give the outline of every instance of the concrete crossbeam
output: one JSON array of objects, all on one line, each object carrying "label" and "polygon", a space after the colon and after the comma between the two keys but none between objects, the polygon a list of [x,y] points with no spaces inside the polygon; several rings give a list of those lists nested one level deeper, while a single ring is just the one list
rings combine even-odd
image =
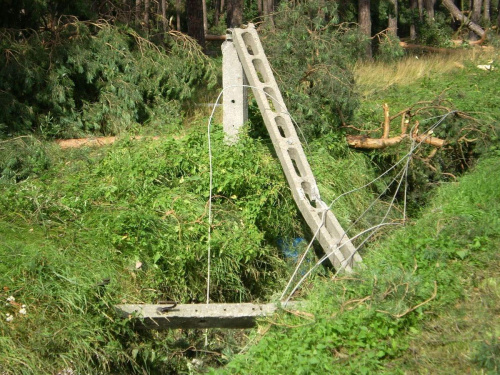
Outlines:
[{"label": "concrete crossbeam", "polygon": [[[195,328],[250,328],[256,325],[256,319],[271,315],[279,308],[274,304],[235,303],[237,304],[181,304],[172,309],[165,312],[160,311],[166,305],[156,304],[126,304],[116,305],[115,308],[118,314],[125,318],[137,319],[139,325],[144,328],[160,330],[182,328],[182,329]],[[296,303],[290,302],[287,307],[296,306]]]}]

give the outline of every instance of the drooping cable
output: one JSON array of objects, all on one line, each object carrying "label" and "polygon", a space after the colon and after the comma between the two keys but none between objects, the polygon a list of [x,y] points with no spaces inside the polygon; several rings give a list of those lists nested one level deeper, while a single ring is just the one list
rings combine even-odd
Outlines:
[{"label": "drooping cable", "polygon": [[[426,131],[426,135],[419,140],[418,144],[413,138],[409,152],[383,173],[368,183],[360,187],[351,190],[342,194],[331,202],[327,209],[323,212],[321,225],[317,229],[307,248],[301,257],[299,263],[296,268],[280,298],[282,300],[296,275],[302,263],[324,224],[327,211],[330,210],[335,202],[342,197],[360,190],[366,187],[380,179],[404,161],[406,160],[406,164],[400,181],[396,190],[396,194],[398,192],[404,176],[405,180],[406,180],[411,157],[416,149],[421,146],[430,135],[434,129],[438,127],[449,116],[457,111],[451,111],[443,115],[433,117],[426,120],[429,121],[436,118],[440,118],[437,122]],[[286,301],[287,302],[306,278],[324,261],[335,252],[342,238],[347,234],[345,230],[341,238],[335,246],[335,250],[328,254],[325,254],[301,279],[297,285],[293,289]],[[347,264],[358,250],[373,234],[366,238],[344,262],[344,264]],[[342,266],[337,270],[336,275],[344,268]],[[391,208],[395,198],[395,194],[394,196],[389,209]],[[360,236],[358,235],[350,239],[350,241]],[[389,212],[388,211],[383,219],[384,221]],[[390,225],[386,223],[381,223],[384,225]],[[376,226],[372,228],[378,228],[381,226]],[[397,224],[389,224],[393,226]]]},{"label": "drooping cable", "polygon": [[207,269],[206,304],[210,304],[210,292],[211,270],[211,239],[213,219],[212,210],[213,179],[212,147],[211,146],[211,127],[216,108],[219,103],[224,91],[230,88],[249,88],[258,90],[262,92],[280,106],[283,113],[287,114],[290,118],[296,129],[300,132],[305,143],[308,147],[307,141],[302,131],[293,117],[289,112],[284,110],[285,108],[276,98],[260,88],[250,85],[241,84],[243,85],[231,85],[226,87],[220,91],[215,102],[210,115],[207,126],[208,155],[209,157],[209,191],[208,214],[208,225],[207,248]]}]

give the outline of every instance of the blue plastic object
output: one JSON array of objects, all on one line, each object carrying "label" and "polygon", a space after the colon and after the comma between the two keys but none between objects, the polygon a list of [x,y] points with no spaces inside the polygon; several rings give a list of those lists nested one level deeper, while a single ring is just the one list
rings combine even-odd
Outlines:
[{"label": "blue plastic object", "polygon": [[306,239],[298,237],[291,240],[286,240],[281,238],[276,241],[278,245],[282,251],[285,259],[293,261],[294,263],[297,262],[301,252],[301,244],[307,244]]}]

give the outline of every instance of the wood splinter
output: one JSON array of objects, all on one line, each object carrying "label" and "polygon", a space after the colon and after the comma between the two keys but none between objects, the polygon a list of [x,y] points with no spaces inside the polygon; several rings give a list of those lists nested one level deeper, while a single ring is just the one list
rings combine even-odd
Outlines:
[{"label": "wood splinter", "polygon": [[371,138],[364,135],[347,135],[347,141],[350,147],[365,149],[381,149],[399,144],[404,140],[408,138],[418,143],[425,143],[435,147],[440,148],[446,145],[446,141],[437,137],[432,136],[432,132],[418,135],[418,123],[417,121],[411,135],[407,132],[409,120],[406,119],[407,115],[406,112],[402,114],[401,133],[399,136],[389,137],[390,129],[390,124],[389,107],[387,103],[383,104],[384,115],[383,134],[381,138]]}]

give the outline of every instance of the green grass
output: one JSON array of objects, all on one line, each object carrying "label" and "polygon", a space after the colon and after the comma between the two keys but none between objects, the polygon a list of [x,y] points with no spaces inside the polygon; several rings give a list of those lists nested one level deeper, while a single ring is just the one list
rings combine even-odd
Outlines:
[{"label": "green grass", "polygon": [[[497,252],[500,242],[498,171],[500,161],[495,143],[497,136],[500,104],[496,86],[498,71],[484,72],[474,67],[492,55],[472,54],[445,58],[431,56],[420,60],[408,58],[397,64],[378,64],[358,67],[357,77],[364,100],[355,122],[358,128],[377,129],[383,120],[382,104],[388,102],[392,115],[421,101],[430,101],[431,106],[441,100],[450,108],[466,112],[477,120],[471,123],[452,122],[437,130],[438,135],[452,141],[452,145],[439,152],[435,158],[444,166],[454,164],[442,162],[447,156],[461,161],[448,184],[443,184],[442,168],[435,176],[414,160],[411,168],[420,170],[420,180],[412,178],[416,191],[410,191],[412,210],[420,219],[410,221],[407,227],[370,244],[363,252],[365,268],[354,275],[333,280],[318,277],[299,293],[306,296],[308,315],[284,312],[262,323],[252,339],[257,345],[244,348],[243,353],[231,359],[221,373],[283,374],[438,373],[497,373],[499,368],[498,341],[498,275],[499,261]],[[488,153],[493,156],[473,168],[474,162],[455,152],[456,129],[471,126],[478,131],[476,143],[468,152],[474,154]],[[405,153],[405,148],[365,154],[382,166]],[[415,119],[428,127],[432,122],[427,120],[446,111],[422,110]],[[397,135],[400,123],[392,125],[392,134]],[[475,170],[457,179],[469,167]]]},{"label": "green grass", "polygon": [[[482,161],[474,171],[453,184],[441,187],[420,219],[364,252],[365,268],[353,275],[341,277],[335,280],[319,278],[309,290],[306,310],[311,316],[285,313],[260,323],[266,335],[257,337],[258,343],[242,355],[236,356],[224,369],[223,373],[281,374],[313,374],[334,373],[338,374],[423,372],[432,373],[459,373],[467,368],[479,373],[481,367],[494,371],[498,365],[497,348],[496,337],[500,328],[497,311],[499,302],[498,281],[499,256],[497,250],[500,244],[500,196],[498,171],[500,159],[496,158]],[[481,307],[473,308],[480,300]]]},{"label": "green grass", "polygon": [[[56,147],[30,138],[3,143],[1,152],[16,162],[8,163],[1,181],[0,212],[0,331],[3,343],[0,349],[0,373],[18,374],[56,373],[67,367],[82,373],[177,372],[187,370],[189,362],[186,358],[202,346],[200,332],[175,332],[141,335],[132,330],[129,322],[116,318],[112,305],[119,303],[150,303],[160,299],[174,299],[181,302],[204,302],[206,277],[207,236],[208,164],[206,129],[200,126],[191,128],[180,140],[167,136],[157,140],[130,141],[125,138],[111,146],[95,149],[60,150]],[[277,245],[277,239],[305,236],[304,228],[278,162],[270,153],[268,141],[243,137],[238,146],[228,147],[223,144],[223,133],[218,125],[213,130],[214,170],[214,226],[212,238],[212,302],[268,301],[281,289],[289,270]],[[348,151],[344,145],[345,159],[336,160],[320,147],[311,155],[327,197],[332,197],[367,180],[372,175],[365,157]],[[241,342],[243,335],[217,331],[210,334],[210,349],[232,350],[227,341]],[[338,217],[344,222],[371,197],[368,190],[344,203]],[[329,178],[329,168],[333,168],[343,175],[342,182]],[[110,279],[109,286],[99,286],[103,279]],[[5,303],[10,296],[15,297],[15,304]],[[26,314],[20,314],[21,305],[26,305]]]}]

